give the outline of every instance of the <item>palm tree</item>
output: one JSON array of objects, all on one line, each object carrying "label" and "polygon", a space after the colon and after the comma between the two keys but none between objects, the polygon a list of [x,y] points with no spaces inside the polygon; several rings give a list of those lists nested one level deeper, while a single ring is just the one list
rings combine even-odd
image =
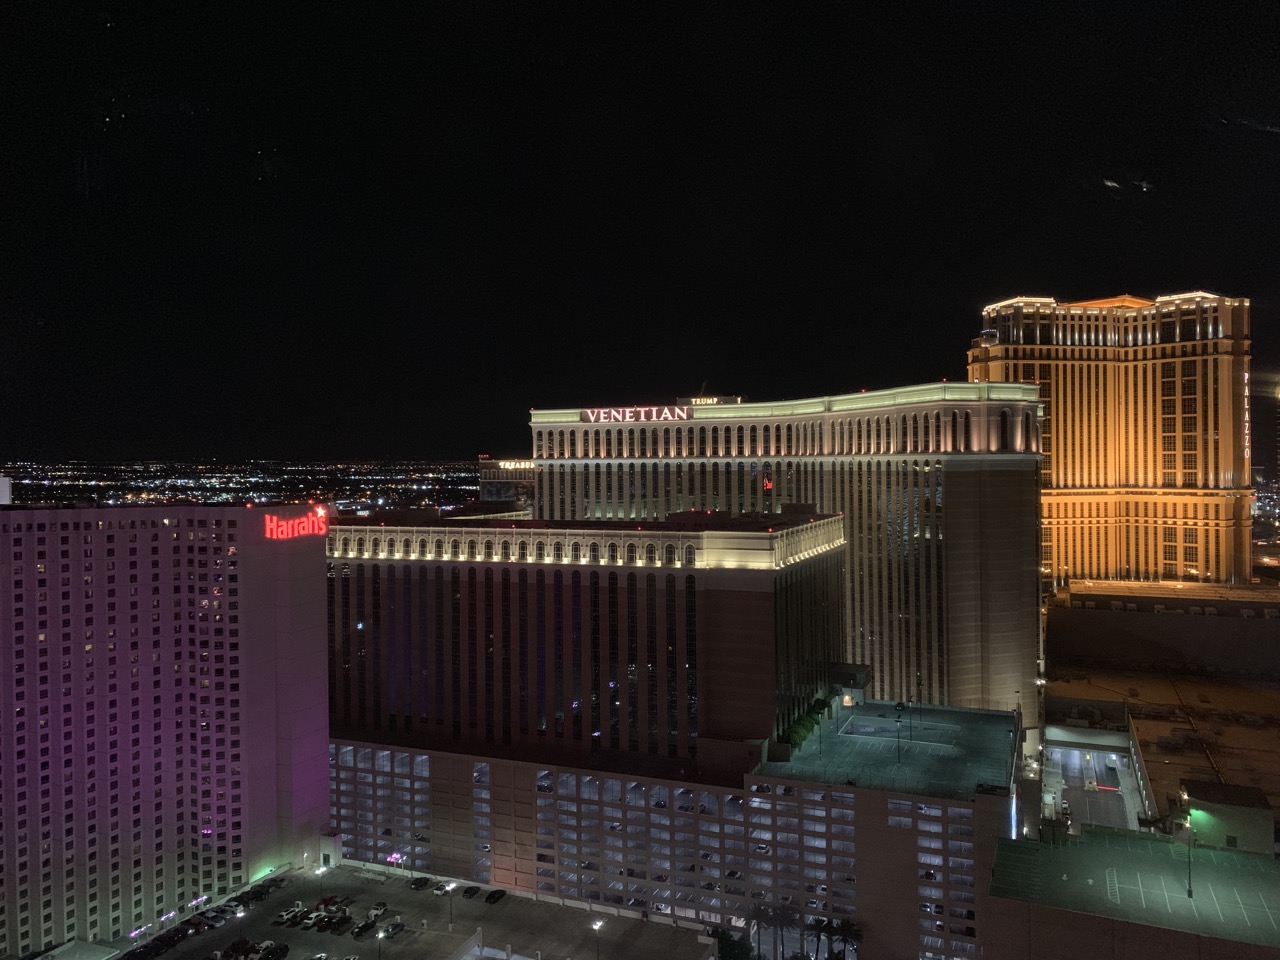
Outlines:
[{"label": "palm tree", "polygon": [[771,909],[771,926],[774,932],[774,956],[778,956],[778,933],[785,935],[786,930],[793,930],[798,927],[800,920],[799,912],[795,907],[788,904],[783,904]]},{"label": "palm tree", "polygon": [[[815,957],[821,957],[821,942],[823,935],[829,933],[831,926],[831,922],[824,917],[818,916],[814,916],[805,925],[805,930],[815,936]],[[802,937],[802,947],[803,945],[803,935]]]},{"label": "palm tree", "polygon": [[755,925],[756,949],[756,954],[760,956],[761,950],[760,942],[762,927],[771,926],[772,914],[770,909],[762,903],[756,902],[751,905],[746,915],[747,922]]},{"label": "palm tree", "polygon": [[834,935],[842,944],[842,952],[846,953],[850,945],[854,946],[855,953],[863,938],[863,932],[860,924],[855,919],[843,918],[835,923],[832,931]]}]

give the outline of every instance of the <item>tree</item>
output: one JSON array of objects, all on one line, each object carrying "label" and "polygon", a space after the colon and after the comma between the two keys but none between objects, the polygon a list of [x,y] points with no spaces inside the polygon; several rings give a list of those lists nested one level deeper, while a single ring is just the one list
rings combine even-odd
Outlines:
[{"label": "tree", "polygon": [[843,918],[835,923],[832,931],[834,935],[842,944],[842,951],[846,953],[850,945],[854,946],[855,954],[863,938],[863,931],[861,926],[857,921],[847,918]]},{"label": "tree", "polygon": [[820,916],[814,916],[805,925],[805,930],[815,936],[815,956],[821,956],[821,943],[823,935],[828,934],[832,926],[829,920]]},{"label": "tree", "polygon": [[761,903],[757,902],[752,904],[746,915],[747,922],[755,925],[756,949],[757,956],[761,953],[760,939],[762,927],[771,925],[772,915],[770,909]]},{"label": "tree", "polygon": [[771,909],[772,918],[770,924],[774,932],[774,956],[778,955],[778,937],[780,933],[784,934],[788,930],[796,929],[800,920],[800,915],[796,908],[788,904],[783,904]]},{"label": "tree", "polygon": [[718,960],[751,960],[750,956],[751,950],[749,941],[742,939],[735,939],[729,931],[721,928],[716,928],[711,933],[718,943],[717,952]]}]

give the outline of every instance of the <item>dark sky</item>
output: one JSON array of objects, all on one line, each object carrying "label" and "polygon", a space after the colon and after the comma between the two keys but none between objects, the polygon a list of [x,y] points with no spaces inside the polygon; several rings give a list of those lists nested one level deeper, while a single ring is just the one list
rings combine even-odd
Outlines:
[{"label": "dark sky", "polygon": [[702,389],[765,401],[962,377],[983,304],[1021,294],[1076,298],[1203,289],[1252,298],[1258,376],[1280,369],[1280,3],[999,3],[788,5],[680,4],[657,16],[647,5],[237,3],[5,4],[0,25],[0,458],[425,458],[528,452],[528,408],[664,402]]}]

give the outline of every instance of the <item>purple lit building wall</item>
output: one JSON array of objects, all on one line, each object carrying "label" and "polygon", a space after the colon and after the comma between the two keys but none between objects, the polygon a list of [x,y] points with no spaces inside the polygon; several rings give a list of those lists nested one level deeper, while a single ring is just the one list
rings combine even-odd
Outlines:
[{"label": "purple lit building wall", "polygon": [[0,866],[5,878],[0,906],[0,951],[22,956],[70,939],[112,941],[171,923],[200,897],[222,895],[275,867],[315,855],[328,818],[323,582],[317,575],[325,543],[314,522],[292,526],[293,536],[267,539],[264,513],[288,521],[321,509],[296,506],[263,510],[205,506],[125,508],[7,508],[0,511]]}]

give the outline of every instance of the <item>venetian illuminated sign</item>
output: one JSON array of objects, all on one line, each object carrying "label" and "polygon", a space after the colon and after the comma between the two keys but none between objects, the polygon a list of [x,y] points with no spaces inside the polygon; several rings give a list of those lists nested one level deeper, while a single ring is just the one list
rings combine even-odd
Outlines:
[{"label": "venetian illuminated sign", "polygon": [[301,536],[316,535],[325,535],[328,531],[328,517],[324,507],[318,505],[313,512],[300,517],[283,518],[268,514],[264,514],[264,534],[267,539],[290,539]]},{"label": "venetian illuminated sign", "polygon": [[689,420],[689,408],[684,406],[653,406],[647,407],[600,408],[582,410],[583,422],[598,423],[627,422],[681,421]]}]

